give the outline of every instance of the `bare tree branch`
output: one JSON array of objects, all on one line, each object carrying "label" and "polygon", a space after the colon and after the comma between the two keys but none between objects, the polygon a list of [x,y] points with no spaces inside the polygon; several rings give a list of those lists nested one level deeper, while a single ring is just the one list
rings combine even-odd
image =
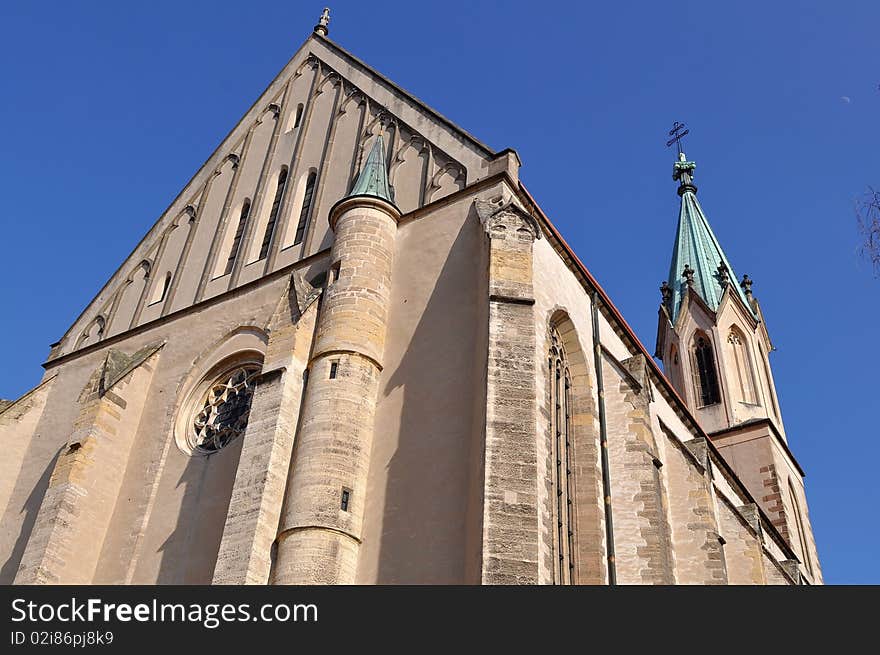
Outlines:
[{"label": "bare tree branch", "polygon": [[880,192],[870,187],[856,202],[856,213],[858,229],[863,242],[859,250],[860,255],[864,257],[871,263],[875,276],[880,277]]}]

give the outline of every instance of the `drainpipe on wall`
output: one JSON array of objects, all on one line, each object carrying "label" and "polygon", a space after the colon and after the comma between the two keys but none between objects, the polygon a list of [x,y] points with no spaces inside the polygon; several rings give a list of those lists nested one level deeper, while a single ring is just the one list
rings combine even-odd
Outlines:
[{"label": "drainpipe on wall", "polygon": [[598,295],[595,290],[592,295],[592,333],[594,348],[594,360],[596,372],[596,380],[598,400],[602,480],[606,535],[608,583],[613,586],[617,584],[616,575],[615,555],[612,514],[610,478],[610,468],[608,456],[607,427],[602,366],[602,350],[599,332],[598,305]]}]

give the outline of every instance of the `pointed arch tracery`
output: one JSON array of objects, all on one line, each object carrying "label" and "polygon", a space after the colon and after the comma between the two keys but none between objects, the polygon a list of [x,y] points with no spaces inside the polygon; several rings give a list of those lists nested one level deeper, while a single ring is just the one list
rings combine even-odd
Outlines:
[{"label": "pointed arch tracery", "polygon": [[571,394],[571,377],[568,360],[559,331],[555,326],[550,326],[550,350],[548,354],[550,393],[551,459],[551,500],[554,530],[553,544],[554,560],[554,583],[559,584],[572,584],[574,564],[574,523],[572,477]]},{"label": "pointed arch tracery", "polygon": [[550,314],[545,334],[545,408],[544,412],[546,472],[543,487],[547,493],[543,511],[544,558],[548,573],[548,581],[554,584],[603,584],[606,580],[603,507],[599,463],[599,434],[593,384],[587,359],[588,349],[583,347],[570,317],[565,310],[557,308]]}]

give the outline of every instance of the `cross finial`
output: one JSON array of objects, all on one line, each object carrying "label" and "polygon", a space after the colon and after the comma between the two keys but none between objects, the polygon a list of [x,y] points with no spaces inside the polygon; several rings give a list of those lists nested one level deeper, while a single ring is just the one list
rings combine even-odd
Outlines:
[{"label": "cross finial", "polygon": [[671,147],[674,143],[676,145],[679,155],[683,154],[681,143],[681,139],[689,133],[689,129],[685,129],[685,124],[675,121],[672,129],[668,132],[668,136],[672,137],[666,143],[667,147]]},{"label": "cross finial", "polygon": [[323,10],[318,23],[314,28],[314,32],[323,36],[327,36],[329,32],[328,26],[330,21],[330,9],[326,7]]}]

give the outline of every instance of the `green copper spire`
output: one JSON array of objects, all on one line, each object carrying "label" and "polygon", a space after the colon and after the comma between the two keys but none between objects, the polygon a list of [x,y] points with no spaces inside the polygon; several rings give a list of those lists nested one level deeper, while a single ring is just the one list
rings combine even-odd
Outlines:
[{"label": "green copper spire", "polygon": [[348,197],[367,195],[381,198],[393,204],[393,194],[388,182],[384,143],[381,133],[375,140],[372,148]]},{"label": "green copper spire", "polygon": [[678,194],[681,198],[680,214],[668,280],[662,288],[665,302],[674,323],[677,318],[687,289],[690,285],[711,310],[717,310],[726,286],[731,285],[746,307],[754,313],[744,291],[738,282],[731,265],[713,232],[696,196],[697,190],[692,181],[696,163],[687,160],[684,153],[679,153],[679,160],[674,164],[673,179],[679,182]]}]

